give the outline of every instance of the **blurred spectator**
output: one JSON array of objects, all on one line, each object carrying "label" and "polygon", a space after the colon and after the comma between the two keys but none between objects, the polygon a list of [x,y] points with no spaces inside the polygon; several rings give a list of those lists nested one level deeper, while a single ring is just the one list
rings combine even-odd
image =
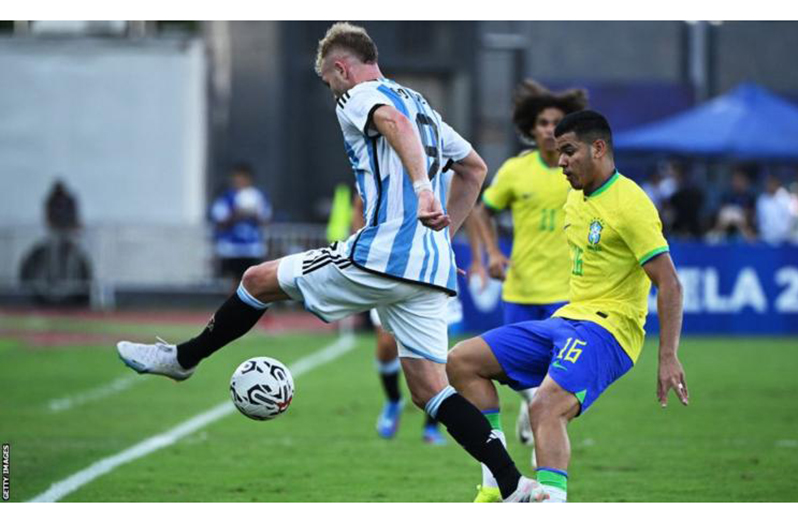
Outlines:
[{"label": "blurred spectator", "polygon": [[701,213],[704,201],[704,193],[689,177],[683,165],[672,161],[669,165],[669,178],[673,180],[675,189],[665,205],[663,222],[670,224],[668,229],[671,235],[685,239],[695,239],[700,237],[703,232]]},{"label": "blurred spectator", "polygon": [[771,244],[779,244],[788,240],[792,231],[794,218],[791,208],[791,197],[787,190],[783,187],[780,180],[777,176],[771,174],[766,178],[765,191],[757,198],[756,209],[757,223],[761,240]]},{"label": "blurred spectator", "polygon": [[48,231],[48,237],[36,244],[23,258],[20,268],[20,279],[30,292],[37,303],[44,305],[73,305],[82,306],[88,304],[91,280],[91,266],[88,258],[80,247],[76,238],[80,225],[77,201],[61,179],[56,179],[45,200],[45,218]]},{"label": "blurred spectator", "polygon": [[269,222],[272,214],[272,208],[265,194],[254,186],[253,171],[248,164],[241,163],[234,166],[230,175],[230,187],[213,202],[210,214],[215,227],[215,251],[219,261],[220,276],[232,278],[236,285],[248,267],[260,263],[266,256],[266,248],[260,226]]},{"label": "blurred spectator", "polygon": [[743,239],[747,241],[756,240],[756,234],[753,227],[756,198],[751,188],[751,177],[745,168],[737,167],[732,171],[731,182],[731,189],[723,197],[714,228],[709,232],[708,239],[713,240],[732,240]]},{"label": "blurred spectator", "polygon": [[789,185],[789,192],[791,203],[791,213],[793,217],[793,229],[791,236],[793,242],[798,243],[798,168],[795,168],[793,181]]},{"label": "blurred spectator", "polygon": [[657,165],[656,169],[652,173],[648,181],[641,186],[661,213],[663,208],[674,193],[678,187],[676,178],[673,170],[680,167],[672,162],[665,162]]},{"label": "blurred spectator", "polygon": [[58,233],[76,231],[79,227],[78,206],[75,198],[67,189],[65,183],[58,178],[54,183],[45,203],[46,224],[52,231]]}]

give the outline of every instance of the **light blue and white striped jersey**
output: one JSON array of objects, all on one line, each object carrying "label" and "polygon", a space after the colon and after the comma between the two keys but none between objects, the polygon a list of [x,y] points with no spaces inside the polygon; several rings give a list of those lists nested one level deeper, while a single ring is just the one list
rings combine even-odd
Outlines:
[{"label": "light blue and white striped jersey", "polygon": [[448,161],[459,161],[471,153],[471,145],[445,123],[419,93],[383,78],[358,84],[339,98],[336,111],[343,133],[346,150],[355,173],[357,189],[364,203],[365,226],[347,241],[347,252],[353,263],[363,269],[414,283],[420,283],[439,288],[453,295],[457,293],[456,268],[448,228],[437,232],[422,225],[417,218],[417,199],[411,181],[398,155],[371,124],[372,113],[381,105],[389,105],[400,111],[413,123],[426,153],[428,173],[435,194],[445,211],[451,173],[442,173]]}]

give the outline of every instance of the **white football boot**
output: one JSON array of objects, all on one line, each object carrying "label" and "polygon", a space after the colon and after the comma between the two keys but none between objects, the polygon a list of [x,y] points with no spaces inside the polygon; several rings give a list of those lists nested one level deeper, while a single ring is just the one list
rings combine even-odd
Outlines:
[{"label": "white football boot", "polygon": [[505,503],[519,503],[542,502],[550,497],[546,492],[545,492],[540,484],[535,480],[522,476],[519,480],[516,490],[509,496],[502,501]]},{"label": "white football boot", "polygon": [[117,349],[119,356],[126,365],[140,374],[154,374],[166,376],[180,382],[188,378],[194,373],[196,366],[190,369],[183,368],[178,362],[176,345],[166,343],[163,339],[158,338],[158,343],[152,344],[144,344],[122,341],[117,344]]}]

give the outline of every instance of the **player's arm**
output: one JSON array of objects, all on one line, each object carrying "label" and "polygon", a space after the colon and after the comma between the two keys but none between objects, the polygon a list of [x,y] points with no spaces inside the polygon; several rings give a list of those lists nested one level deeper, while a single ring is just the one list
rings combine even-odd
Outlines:
[{"label": "player's arm", "polygon": [[664,252],[648,261],[642,266],[646,273],[658,290],[657,303],[660,328],[658,379],[657,395],[660,403],[663,407],[667,406],[667,397],[670,389],[674,390],[683,405],[687,405],[689,396],[683,368],[677,356],[682,322],[682,305],[683,301],[682,290],[672,259],[668,253]]},{"label": "player's arm", "polygon": [[421,142],[416,132],[415,126],[398,110],[388,105],[381,105],[373,112],[372,124],[379,133],[384,136],[399,157],[414,186],[418,199],[418,217],[422,224],[437,231],[442,229],[450,224],[450,217],[444,214],[441,206],[433,194],[426,167],[426,156]]},{"label": "player's arm", "polygon": [[224,230],[228,229],[236,223],[235,215],[228,206],[223,198],[220,197],[216,199],[211,207],[210,214],[211,220],[216,228],[220,230]]},{"label": "player's arm", "polygon": [[365,226],[365,219],[364,214],[363,201],[358,192],[355,190],[352,200],[352,207],[353,211],[352,218],[352,226],[353,232],[359,230]]},{"label": "player's arm", "polygon": [[488,282],[488,275],[482,261],[482,243],[481,235],[478,229],[478,225],[475,214],[475,208],[465,220],[464,225],[471,252],[471,262],[467,272],[468,278],[476,274],[480,279],[481,285],[480,289],[484,289]]},{"label": "player's arm", "polygon": [[502,253],[499,247],[498,236],[495,217],[498,212],[483,203],[479,203],[475,208],[473,212],[475,222],[488,255],[488,272],[491,277],[503,281],[506,279],[506,268],[510,262],[508,258]]},{"label": "player's arm", "polygon": [[451,168],[454,173],[451,183],[449,197],[447,206],[451,223],[450,235],[454,236],[466,218],[471,212],[484,182],[487,172],[486,164],[475,150],[471,149],[467,156],[451,164]]}]

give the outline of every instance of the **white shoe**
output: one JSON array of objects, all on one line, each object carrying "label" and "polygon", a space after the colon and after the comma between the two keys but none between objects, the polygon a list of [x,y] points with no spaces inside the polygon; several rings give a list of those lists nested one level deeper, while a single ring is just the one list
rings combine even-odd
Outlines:
[{"label": "white shoe", "polygon": [[543,489],[539,483],[533,479],[522,476],[519,480],[517,489],[509,496],[502,501],[505,503],[518,503],[541,502],[549,498],[549,496]]},{"label": "white shoe", "polygon": [[126,365],[140,374],[144,373],[163,375],[178,381],[186,380],[194,373],[196,366],[190,369],[183,368],[177,360],[177,349],[175,345],[169,344],[159,338],[156,344],[142,344],[122,341],[117,344],[117,349],[119,356]]}]

